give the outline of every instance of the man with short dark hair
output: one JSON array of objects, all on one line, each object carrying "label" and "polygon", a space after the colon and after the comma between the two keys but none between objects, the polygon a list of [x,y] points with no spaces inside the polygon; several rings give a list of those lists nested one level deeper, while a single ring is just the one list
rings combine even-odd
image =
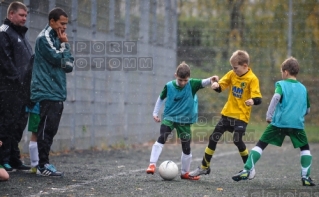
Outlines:
[{"label": "man with short dark hair", "polygon": [[71,54],[67,36],[65,31],[67,27],[68,17],[66,13],[60,8],[54,8],[48,15],[49,24],[41,31],[36,40],[35,51],[35,56],[32,74],[31,89],[31,100],[35,103],[40,102],[40,122],[38,128],[38,135],[37,139],[39,158],[37,170],[37,175],[48,176],[63,176],[63,172],[59,172],[49,161],[49,154],[53,139],[57,133],[63,109],[63,103],[66,99],[66,73],[72,72],[74,59]]},{"label": "man with short dark hair", "polygon": [[28,29],[28,28],[24,26],[27,18],[27,8],[22,2],[15,1],[10,4],[7,10],[7,16],[0,28],[0,109],[0,139],[3,143],[3,145],[0,149],[0,156],[3,155],[0,159],[0,164],[8,171],[12,171],[13,169],[24,170],[28,170],[31,168],[24,165],[20,158],[20,151],[18,145],[22,138],[23,132],[26,126],[28,117],[24,107],[29,103],[30,96],[29,89],[31,77],[32,57],[32,49],[25,35]]}]

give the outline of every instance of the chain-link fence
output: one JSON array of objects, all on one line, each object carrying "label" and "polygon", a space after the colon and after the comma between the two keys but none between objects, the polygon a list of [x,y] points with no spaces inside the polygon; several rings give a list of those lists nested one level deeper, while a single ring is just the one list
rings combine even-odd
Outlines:
[{"label": "chain-link fence", "polygon": [[[297,77],[307,88],[309,92],[311,107],[311,113],[306,116],[306,125],[310,125],[314,126],[318,125],[319,111],[318,90],[317,85],[319,69],[318,68],[319,58],[318,54],[319,50],[319,18],[318,16],[319,4],[318,0],[292,0],[282,1],[278,0],[260,1],[255,0],[217,1],[201,1],[191,0],[189,1],[181,0],[179,6],[180,11],[178,29],[178,61],[187,61],[193,66],[194,70],[200,70],[195,73],[202,77],[214,74],[222,76],[230,70],[229,58],[234,51],[238,49],[246,50],[250,54],[251,60],[250,66],[259,79],[263,97],[263,101],[262,105],[253,107],[253,113],[251,118],[251,122],[265,122],[265,116],[267,108],[275,89],[274,85],[275,81],[281,80],[280,67],[281,63],[289,56],[293,56],[298,59],[300,66],[300,71]],[[215,113],[220,112],[227,99],[227,93],[217,95],[216,93],[208,91],[199,92],[199,100],[201,105],[200,112],[207,113],[211,112]]]},{"label": "chain-link fence", "polygon": [[[75,59],[76,70],[67,76],[68,82],[68,95],[60,127],[53,146],[54,150],[61,150],[73,148],[84,149],[95,147],[105,148],[111,145],[124,145],[130,143],[142,143],[156,138],[159,129],[152,119],[152,111],[156,100],[165,83],[172,79],[178,62],[185,61],[192,67],[192,77],[203,78],[215,74],[222,76],[231,68],[228,61],[232,52],[242,48],[250,53],[252,70],[259,77],[263,100],[262,105],[253,107],[251,122],[259,124],[265,121],[265,114],[274,91],[274,82],[281,79],[280,65],[289,54],[297,58],[301,66],[301,70],[298,79],[308,87],[311,105],[311,112],[306,118],[306,124],[316,127],[319,116],[317,83],[319,42],[319,29],[318,16],[319,4],[317,0],[292,0],[282,1],[278,0],[260,1],[251,0],[221,1],[171,0],[23,0],[29,8],[27,26],[29,27],[28,36],[32,47],[38,34],[47,23],[48,11],[57,6],[61,7],[69,14],[69,23],[67,31]],[[227,98],[227,93],[218,94],[207,89],[199,91],[199,114],[219,114]],[[0,6],[0,20],[4,19],[10,0],[2,0]],[[26,131],[24,148],[26,151],[28,139]],[[124,50],[133,45],[137,47],[132,51]],[[113,53],[115,49],[119,49],[118,53]]]},{"label": "chain-link fence", "polygon": [[[55,7],[61,7],[67,12],[69,20],[67,32],[75,60],[75,69],[72,73],[67,75],[67,98],[58,133],[53,144],[53,150],[85,149],[94,148],[107,148],[111,146],[124,146],[128,144],[134,144],[143,143],[156,138],[160,126],[153,121],[152,113],[155,102],[166,82],[173,79],[177,63],[176,58],[177,1],[164,0],[158,1],[152,0],[44,0],[23,0],[29,9],[26,26],[29,27],[28,36],[30,43],[34,47],[36,37],[48,22],[48,12]],[[5,0],[0,3],[0,18],[2,22],[5,17],[7,7],[13,1]],[[23,149],[27,151],[29,134],[25,132]]]}]

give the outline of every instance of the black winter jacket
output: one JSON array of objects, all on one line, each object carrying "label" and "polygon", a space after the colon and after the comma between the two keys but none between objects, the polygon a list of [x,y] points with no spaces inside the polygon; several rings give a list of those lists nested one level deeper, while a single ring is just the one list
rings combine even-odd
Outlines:
[{"label": "black winter jacket", "polygon": [[30,90],[30,86],[32,67],[32,54],[33,54],[31,46],[28,41],[25,35],[28,29],[27,27],[14,25],[11,21],[6,18],[3,23],[0,27],[0,91],[21,91],[23,97],[28,97]]}]

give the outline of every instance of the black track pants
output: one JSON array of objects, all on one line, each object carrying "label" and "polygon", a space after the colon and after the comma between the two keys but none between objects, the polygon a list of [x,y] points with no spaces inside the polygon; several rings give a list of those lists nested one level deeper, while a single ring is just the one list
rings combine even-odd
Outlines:
[{"label": "black track pants", "polygon": [[41,118],[38,129],[38,138],[37,140],[39,156],[39,166],[43,168],[44,164],[50,163],[49,160],[49,154],[53,140],[54,137],[57,133],[61,117],[63,110],[63,102],[59,101],[51,101],[45,100],[40,102],[40,118]]}]

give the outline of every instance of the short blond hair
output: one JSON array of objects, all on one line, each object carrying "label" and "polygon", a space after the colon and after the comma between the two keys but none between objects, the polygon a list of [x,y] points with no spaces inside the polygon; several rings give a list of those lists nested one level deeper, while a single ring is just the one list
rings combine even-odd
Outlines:
[{"label": "short blond hair", "polygon": [[177,68],[176,71],[176,75],[179,77],[184,79],[185,78],[190,77],[190,68],[185,62],[184,60]]},{"label": "short blond hair", "polygon": [[11,5],[8,6],[7,13],[7,17],[9,17],[10,12],[14,11],[12,12],[16,13],[19,9],[22,9],[26,11],[27,13],[28,9],[25,4],[22,3],[18,1],[15,1],[9,4]]},{"label": "short blond hair", "polygon": [[238,63],[238,65],[242,65],[247,64],[248,66],[250,62],[250,58],[249,55],[246,51],[242,50],[238,50],[234,52],[230,58],[230,62]]}]

